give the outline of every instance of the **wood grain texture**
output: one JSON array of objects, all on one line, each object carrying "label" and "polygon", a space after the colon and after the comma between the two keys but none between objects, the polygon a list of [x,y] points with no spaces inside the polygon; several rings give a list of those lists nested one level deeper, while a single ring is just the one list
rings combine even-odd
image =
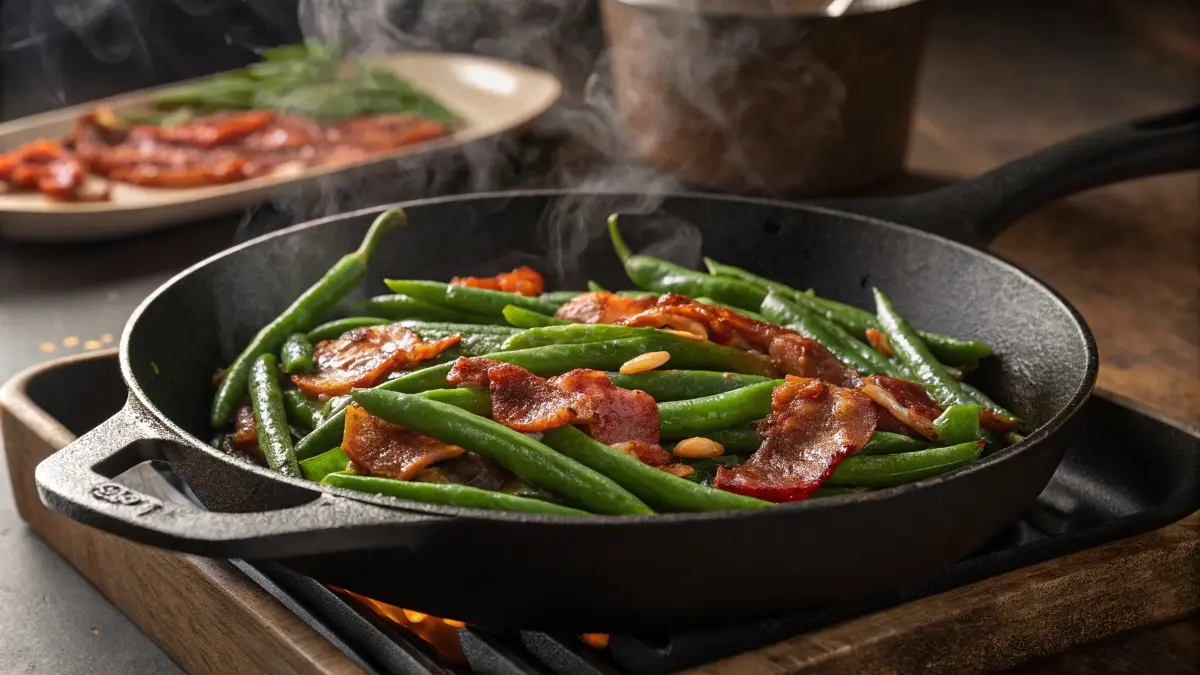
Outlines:
[{"label": "wood grain texture", "polygon": [[[969,177],[1076,134],[1135,117],[1191,104],[1200,98],[1200,68],[1168,57],[1133,31],[1123,30],[1108,13],[1081,11],[1078,3],[1000,2],[943,3],[934,18],[909,163],[911,171],[950,179]],[[1129,182],[1087,192],[1048,206],[1022,219],[995,241],[991,250],[1027,269],[1064,294],[1082,313],[1096,335],[1101,360],[1099,388],[1136,399],[1170,418],[1200,422],[1200,246],[1200,175],[1194,172]]]},{"label": "wood grain texture", "polygon": [[688,671],[694,675],[724,673],[767,675],[790,673],[818,674],[897,673],[957,674],[991,672],[1134,628],[1179,619],[1200,609],[1200,578],[1195,571],[1195,561],[1200,559],[1200,513],[1162,529],[1016,571],[895,608],[882,611]]},{"label": "wood grain texture", "polygon": [[[363,672],[326,640],[228,563],[169,552],[129,542],[50,512],[39,500],[34,482],[34,469],[41,460],[73,439],[72,434],[22,396],[22,380],[15,379],[0,390],[0,423],[16,506],[21,516],[49,545],[65,557],[144,632],[188,672],[199,675],[257,675],[267,673],[306,675],[355,675]],[[77,357],[73,360],[110,356],[109,351]]]}]

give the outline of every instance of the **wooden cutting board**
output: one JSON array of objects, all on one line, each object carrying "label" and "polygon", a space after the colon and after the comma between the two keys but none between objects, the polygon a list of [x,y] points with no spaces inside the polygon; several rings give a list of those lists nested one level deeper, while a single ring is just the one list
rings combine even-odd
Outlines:
[{"label": "wooden cutting board", "polygon": [[[1200,611],[1200,580],[1193,565],[1200,557],[1200,513],[1152,532],[1026,568],[894,608],[871,614],[695,669],[693,673],[743,673],[782,674],[890,672],[959,673],[997,671],[1137,627],[1166,622]],[[123,540],[49,512],[39,500],[32,476],[37,463],[72,440],[73,434],[25,397],[26,383],[40,372],[113,355],[110,351],[58,360],[25,372],[0,389],[0,422],[17,508],[28,524],[76,567],[186,670],[195,674],[286,673],[343,675],[363,672],[336,648],[228,563],[162,551]]]},{"label": "wooden cutting board", "polygon": [[293,673],[299,675],[359,675],[364,673],[330,643],[228,562],[169,552],[137,544],[80,524],[47,509],[41,502],[34,483],[34,469],[39,462],[74,439],[73,434],[24,396],[25,382],[46,368],[69,368],[74,362],[113,357],[113,350],[55,360],[17,376],[0,390],[0,428],[17,510],[30,527],[83,574],[161,648],[190,673],[198,675],[260,675],[264,673]]}]

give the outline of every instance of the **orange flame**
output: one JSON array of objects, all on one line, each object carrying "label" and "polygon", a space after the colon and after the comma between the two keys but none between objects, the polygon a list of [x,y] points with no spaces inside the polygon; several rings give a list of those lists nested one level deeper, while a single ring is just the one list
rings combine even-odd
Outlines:
[{"label": "orange flame", "polygon": [[467,661],[459,642],[457,631],[467,625],[460,621],[431,616],[425,613],[398,607],[369,598],[338,587],[330,586],[334,591],[351,597],[363,603],[377,614],[400,627],[405,629],[428,643],[443,660],[452,665],[466,665]]},{"label": "orange flame", "polygon": [[[329,586],[334,591],[351,597],[363,603],[378,615],[405,629],[431,645],[439,656],[451,665],[466,665],[467,661],[458,639],[457,630],[466,627],[466,623],[457,620],[432,616],[422,612],[402,608],[375,600],[339,587]],[[590,647],[596,649],[604,649],[608,646],[610,636],[606,633],[583,633],[580,638]]]}]

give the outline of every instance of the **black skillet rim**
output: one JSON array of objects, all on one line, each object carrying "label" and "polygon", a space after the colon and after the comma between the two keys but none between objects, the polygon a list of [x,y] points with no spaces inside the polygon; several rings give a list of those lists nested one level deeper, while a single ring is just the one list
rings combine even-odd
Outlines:
[{"label": "black skillet rim", "polygon": [[880,501],[972,474],[1027,451],[1058,430],[1078,412],[1095,387],[1098,374],[1098,352],[1092,332],[1076,308],[1048,284],[1000,256],[902,224],[837,209],[771,199],[681,191],[662,195],[664,199],[681,198],[716,199],[766,207],[809,211],[866,222],[926,238],[977,256],[993,259],[1011,272],[1034,282],[1073,317],[1085,343],[1086,364],[1083,379],[1068,403],[1020,442],[949,473],[898,486],[857,494],[782,504],[773,509],[756,509],[704,512],[668,513],[640,516],[593,515],[565,516],[518,513],[428,504],[363,493],[281,475],[268,469],[233,459],[179,427],[149,401],[134,375],[129,359],[130,334],[145,311],[161,295],[194,272],[234,252],[254,246],[266,240],[332,222],[381,212],[391,208],[408,208],[472,200],[535,197],[559,197],[584,194],[609,195],[637,194],[624,191],[586,191],[539,189],[453,195],[375,206],[312,220],[270,232],[214,254],[186,268],[158,287],[133,310],[122,332],[119,355],[121,374],[132,396],[149,413],[183,442],[239,469],[246,470],[314,492],[385,507],[396,511],[431,516],[561,526],[631,524],[668,526],[674,523],[735,518],[780,517],[780,510],[821,509],[852,503]]}]

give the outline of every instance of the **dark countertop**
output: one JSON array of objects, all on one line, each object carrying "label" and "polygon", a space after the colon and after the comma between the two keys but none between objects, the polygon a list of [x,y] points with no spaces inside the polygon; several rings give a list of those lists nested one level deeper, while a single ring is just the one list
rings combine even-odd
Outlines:
[{"label": "dark countertop", "polygon": [[[1089,128],[1196,100],[1196,52],[1164,36],[1163,23],[1132,22],[1121,12],[1108,13],[1106,2],[1044,2],[946,2],[933,30],[919,103],[911,165],[920,172],[951,177],[970,175],[1035,148]],[[1026,219],[996,243],[996,250],[1031,269],[1067,294],[1078,305],[1097,332],[1104,364],[1100,384],[1135,396],[1177,417],[1200,418],[1200,381],[1194,376],[1200,357],[1197,299],[1200,295],[1200,276],[1194,272],[1196,219],[1200,211],[1195,175],[1142,181],[1081,196]],[[264,228],[260,212],[257,220],[235,216],[134,239],[91,246],[37,246],[0,242],[0,381],[41,360],[112,345],[134,305],[178,270]],[[0,614],[0,670],[10,672],[83,673],[171,673],[179,669],[111,604],[26,528],[12,508],[7,475],[0,475],[0,594],[7,610]],[[1200,625],[1193,621],[1113,639],[1043,665],[1031,666],[1027,672],[1128,672],[1116,664],[1156,666],[1159,672],[1187,672],[1196,654],[1180,650],[1197,643]],[[14,103],[7,85],[0,109],[7,118],[46,106],[45,101]],[[1162,346],[1153,350],[1126,328],[1148,321]],[[110,92],[96,85],[90,73],[72,93],[73,100]],[[1102,284],[1067,274],[1063,269],[1096,267],[1094,277],[1114,276]],[[1174,271],[1171,275],[1146,273],[1144,260],[1155,259]],[[1159,397],[1154,392],[1157,382],[1167,382],[1179,396]],[[1132,251],[1128,257],[1107,252],[1106,242]],[[0,14],[10,26],[12,2]]]}]

